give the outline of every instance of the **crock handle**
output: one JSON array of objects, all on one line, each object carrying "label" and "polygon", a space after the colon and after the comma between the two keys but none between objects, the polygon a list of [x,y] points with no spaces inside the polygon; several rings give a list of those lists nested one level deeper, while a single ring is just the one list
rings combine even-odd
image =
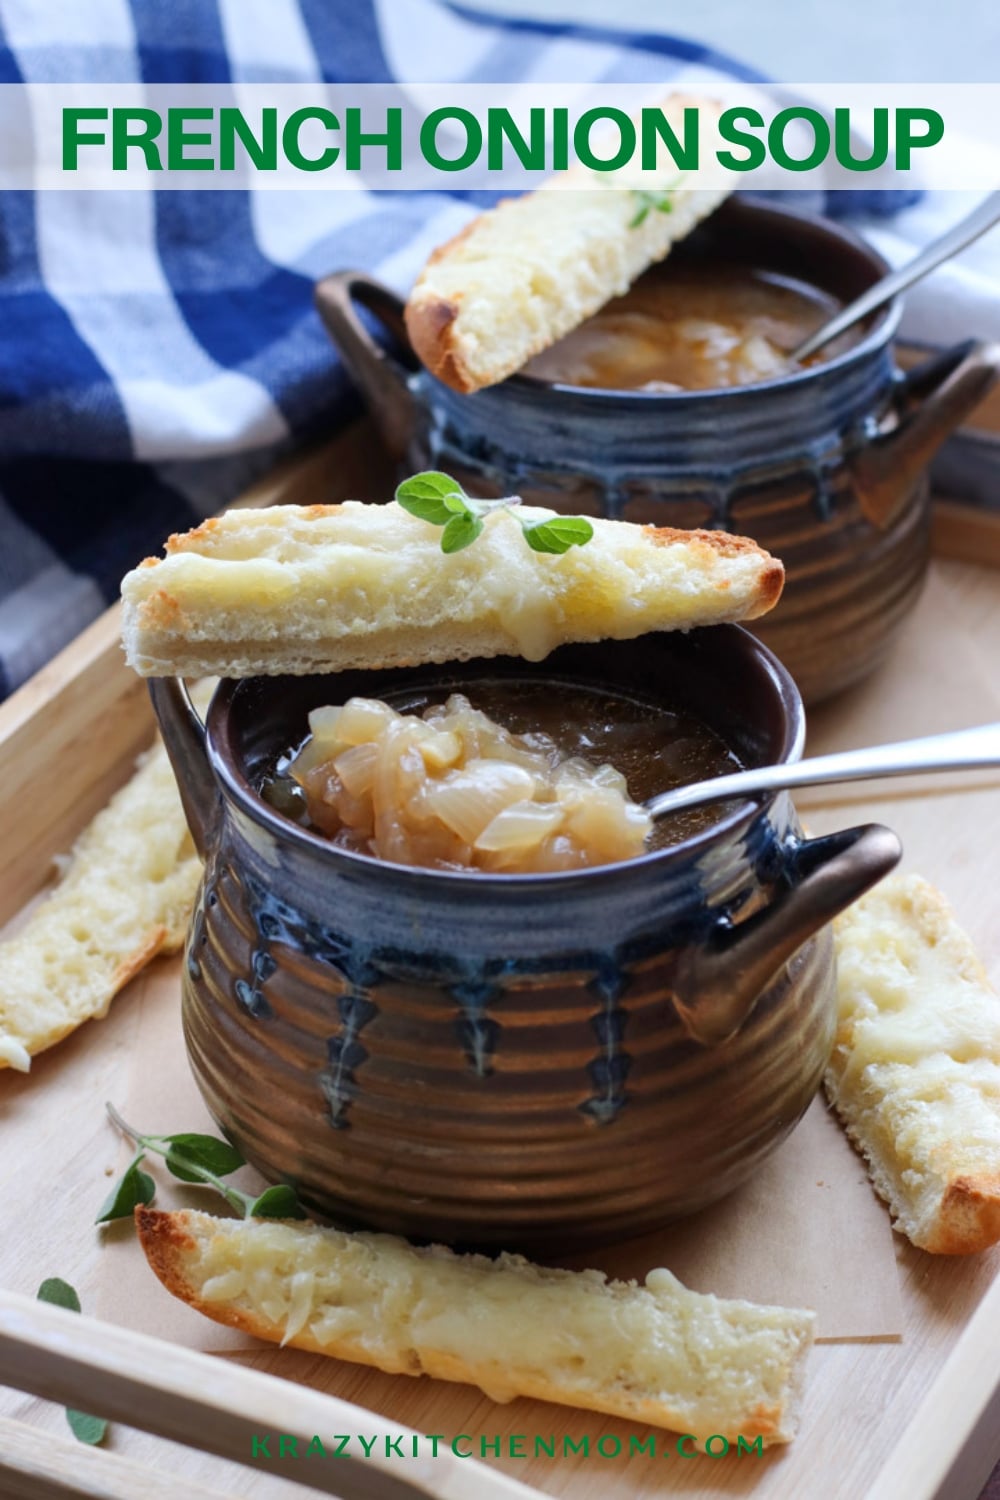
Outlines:
[{"label": "crock handle", "polygon": [[902,851],[897,835],[885,827],[874,823],[792,845],[787,874],[789,884],[768,906],[740,923],[720,922],[706,942],[690,949],[674,979],[674,1003],[681,1020],[692,1039],[705,1044],[720,1044],[735,1033],[752,1012],[758,998],[807,940],[896,866]]},{"label": "crock handle", "polygon": [[395,461],[403,461],[419,427],[419,410],[407,386],[405,370],[375,340],[358,315],[355,301],[376,316],[416,366],[405,328],[402,300],[389,288],[362,272],[344,271],[331,274],[317,284],[314,295],[317,310],[350,375],[361,392]]},{"label": "crock handle", "polygon": [[198,853],[204,861],[210,854],[215,842],[221,813],[221,797],[208,760],[204,727],[181,678],[154,678],[149,680],[149,692],[169,758],[175,774],[186,819]]},{"label": "crock handle", "polygon": [[898,421],[890,430],[875,437],[852,461],[851,467],[860,503],[866,517],[882,531],[891,526],[907,502],[915,484],[937,450],[987,394],[1000,374],[1000,344],[970,340],[927,360],[901,377],[893,402]]}]

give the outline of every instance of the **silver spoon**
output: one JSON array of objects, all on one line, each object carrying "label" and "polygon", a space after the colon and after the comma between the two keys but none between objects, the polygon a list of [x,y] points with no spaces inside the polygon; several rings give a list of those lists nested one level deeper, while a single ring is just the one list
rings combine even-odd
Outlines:
[{"label": "silver spoon", "polygon": [[1000,722],[959,731],[892,744],[814,757],[798,762],[750,769],[687,785],[653,797],[643,804],[654,819],[715,801],[806,786],[939,771],[1000,766]]},{"label": "silver spoon", "polygon": [[1000,191],[988,196],[969,214],[944,234],[927,246],[911,261],[886,276],[841,310],[801,343],[789,356],[790,362],[800,362],[850,327],[970,244],[1000,221]]}]

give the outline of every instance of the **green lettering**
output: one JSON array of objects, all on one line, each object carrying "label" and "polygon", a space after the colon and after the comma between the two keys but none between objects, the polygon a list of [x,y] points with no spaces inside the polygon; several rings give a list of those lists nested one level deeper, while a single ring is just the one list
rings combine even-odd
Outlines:
[{"label": "green lettering", "polygon": [[[467,1434],[460,1434],[451,1440],[451,1452],[456,1456],[462,1458],[467,1458],[472,1457],[471,1436]],[[469,1443],[469,1448],[464,1450],[459,1448],[458,1444],[463,1441]]]},{"label": "green lettering", "polygon": [[569,149],[568,110],[564,107],[556,107],[552,113],[552,164],[553,170],[564,170],[568,167]]},{"label": "green lettering", "polygon": [[438,1445],[446,1440],[443,1434],[429,1434],[425,1436],[425,1440],[431,1442],[431,1448],[432,1456],[436,1457],[438,1453]]},{"label": "green lettering", "polygon": [[839,164],[851,170],[864,172],[875,170],[887,161],[889,145],[888,108],[874,109],[874,136],[871,155],[863,159],[855,157],[852,150],[850,122],[850,112],[848,108],[837,107],[834,112],[834,153]]},{"label": "green lettering", "polygon": [[269,1448],[269,1434],[262,1436],[256,1434],[252,1434],[251,1443],[251,1457],[256,1459],[259,1455],[270,1460],[271,1456]]},{"label": "green lettering", "polygon": [[394,1455],[403,1457],[400,1436],[392,1439],[386,1437],[385,1442],[385,1455],[387,1458]]},{"label": "green lettering", "polygon": [[[911,165],[911,152],[913,148],[921,149],[933,146],[940,142],[944,133],[943,117],[936,111],[931,109],[899,108],[896,112],[896,152],[895,163],[898,170],[909,170]],[[928,126],[924,134],[914,135],[912,127],[916,122]]]},{"label": "green lettering", "polygon": [[529,140],[525,139],[507,108],[489,108],[487,112],[487,164],[490,171],[503,170],[505,141],[510,143],[519,162],[528,170],[537,171],[544,170],[546,165],[545,110],[541,107],[532,107],[529,113]]},{"label": "green lettering", "polygon": [[571,1454],[581,1454],[585,1457],[589,1457],[589,1435],[585,1435],[577,1444],[570,1436],[564,1436],[563,1443],[563,1456],[568,1456]]},{"label": "green lettering", "polygon": [[514,1458],[522,1458],[527,1456],[523,1445],[526,1440],[525,1435],[515,1434],[510,1434],[508,1440],[508,1456]]},{"label": "green lettering", "polygon": [[641,1441],[633,1435],[630,1435],[629,1448],[630,1457],[640,1452],[652,1457],[656,1457],[656,1443],[655,1439],[652,1435],[648,1436],[645,1440]]},{"label": "green lettering", "polygon": [[298,1459],[298,1441],[296,1437],[290,1435],[282,1434],[279,1437],[279,1450],[278,1454],[279,1460],[285,1458],[287,1450],[291,1450],[289,1456],[294,1459]]},{"label": "green lettering", "polygon": [[[618,1457],[622,1450],[622,1441],[616,1434],[603,1434],[597,1441],[597,1451],[600,1456],[607,1458]],[[609,1443],[615,1445],[608,1450]]]},{"label": "green lettering", "polygon": [[684,108],[683,117],[683,143],[678,136],[660,108],[644,108],[641,113],[641,163],[643,170],[655,170],[658,165],[658,142],[663,141],[674,164],[682,170],[696,170],[699,165],[699,113],[696,107]]},{"label": "green lettering", "polygon": [[747,131],[736,129],[739,124],[745,124],[755,129],[761,129],[764,124],[763,116],[754,108],[731,108],[724,111],[720,117],[718,129],[722,139],[734,145],[744,148],[747,154],[743,156],[737,156],[733,152],[721,150],[716,153],[718,162],[729,170],[740,172],[758,169],[766,159],[766,149],[764,141]]},{"label": "green lettering", "polygon": [[[573,138],[574,148],[579,159],[587,167],[596,171],[613,171],[623,166],[634,157],[636,146],[636,129],[631,117],[624,111],[611,107],[597,107],[584,112],[579,118],[574,129]],[[607,120],[615,124],[619,131],[619,145],[617,151],[608,158],[598,157],[590,146],[590,134],[593,126],[601,120]]]},{"label": "green lettering", "polygon": [[358,1439],[366,1458],[370,1458],[373,1450],[377,1441],[377,1436],[374,1436],[370,1439],[366,1440],[364,1436],[359,1434]]},{"label": "green lettering", "polygon": [[555,1440],[554,1435],[547,1441],[540,1435],[536,1435],[535,1440],[535,1455],[536,1457],[543,1453],[549,1457],[555,1457]]},{"label": "green lettering", "polygon": [[[690,1434],[684,1434],[678,1440],[676,1450],[679,1456],[690,1458],[697,1456],[697,1438]],[[683,1444],[688,1441],[692,1442],[696,1446],[690,1451],[685,1450]]]},{"label": "green lettering", "polygon": [[[777,164],[786,170],[798,172],[812,170],[825,160],[829,152],[831,141],[830,127],[822,111],[809,107],[790,107],[780,111],[774,116],[768,131],[768,146],[772,157]],[[812,128],[814,135],[813,149],[803,158],[793,158],[784,146],[784,133],[787,125],[799,119]]]},{"label": "green lettering", "polygon": [[[728,1455],[730,1444],[723,1434],[713,1434],[706,1440],[705,1447],[705,1452],[712,1457]],[[713,1449],[712,1444],[718,1440],[722,1445],[721,1449]]]},{"label": "green lettering", "polygon": [[336,1435],[335,1439],[336,1445],[333,1455],[335,1457],[342,1457],[349,1444],[351,1435]]},{"label": "green lettering", "polygon": [[737,1454],[752,1453],[757,1457],[763,1457],[763,1439],[762,1435],[758,1435],[751,1445],[741,1433],[737,1437]]},{"label": "green lettering", "polygon": [[302,151],[299,142],[299,133],[304,123],[309,120],[317,120],[330,131],[339,130],[339,121],[331,111],[321,107],[304,107],[292,113],[285,122],[282,133],[282,151],[293,167],[303,171],[318,171],[328,169],[339,157],[339,147],[328,146],[317,157],[306,157]]},{"label": "green lettering", "polygon": [[277,167],[277,110],[273,107],[263,108],[261,118],[261,137],[259,143],[241,110],[233,107],[222,107],[219,112],[219,168],[224,171],[232,171],[235,167],[235,146],[237,137],[255,169],[273,172]]},{"label": "green lettering", "polygon": [[65,108],[62,113],[63,134],[62,145],[62,166],[64,171],[76,171],[78,167],[78,149],[80,145],[100,145],[105,143],[106,137],[104,133],[89,132],[85,133],[80,132],[79,127],[80,122],[86,120],[108,120],[108,110],[100,108]]},{"label": "green lettering", "polygon": [[[420,131],[420,151],[425,160],[436,169],[444,171],[460,171],[472,165],[481,153],[483,142],[482,128],[475,114],[466,109],[442,107],[431,112],[423,121]],[[443,156],[438,148],[436,139],[438,127],[445,120],[453,120],[463,127],[466,134],[465,148],[458,156],[451,158]]]},{"label": "green lettering", "polygon": [[402,170],[402,108],[393,107],[386,110],[386,130],[383,134],[361,132],[361,110],[357,108],[347,108],[345,122],[346,143],[345,160],[347,169],[351,171],[361,170],[361,148],[365,146],[384,146],[386,150],[386,169],[392,171]]},{"label": "green lettering", "polygon": [[305,1454],[306,1458],[316,1455],[323,1457],[327,1455],[322,1441],[318,1435],[314,1435],[311,1439]]},{"label": "green lettering", "polygon": [[[155,111],[143,108],[121,107],[112,111],[112,166],[115,171],[127,171],[127,155],[129,147],[138,147],[143,153],[147,170],[162,170],[159,151],[154,143],[161,133],[162,123],[160,115]],[[133,122],[141,126],[140,132],[134,135],[130,133],[129,126]]]},{"label": "green lettering", "polygon": [[189,145],[211,145],[212,135],[206,132],[187,132],[185,128],[188,121],[211,120],[215,111],[209,107],[191,108],[170,108],[167,113],[168,166],[169,170],[213,170],[214,164],[210,157],[198,157],[190,158],[185,156],[185,147]]}]

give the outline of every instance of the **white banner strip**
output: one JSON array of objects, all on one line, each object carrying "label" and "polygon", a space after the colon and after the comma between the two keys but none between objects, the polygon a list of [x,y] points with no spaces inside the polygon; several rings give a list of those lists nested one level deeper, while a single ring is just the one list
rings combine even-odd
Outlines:
[{"label": "white banner strip", "polygon": [[332,85],[316,84],[162,85],[121,84],[9,85],[0,88],[0,189],[243,189],[498,190],[610,188],[657,192],[712,187],[811,191],[934,188],[990,190],[1000,185],[1000,84],[838,85],[721,85],[712,99],[668,96],[645,85],[570,84],[466,85]]}]

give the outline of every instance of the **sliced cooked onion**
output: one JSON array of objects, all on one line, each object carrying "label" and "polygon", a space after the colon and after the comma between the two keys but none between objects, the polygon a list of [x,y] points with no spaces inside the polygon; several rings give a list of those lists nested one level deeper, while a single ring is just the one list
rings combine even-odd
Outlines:
[{"label": "sliced cooked onion", "polygon": [[333,767],[348,793],[353,797],[360,797],[370,792],[374,781],[375,767],[380,753],[375,743],[362,743],[354,746],[340,753],[333,762]]},{"label": "sliced cooked onion", "polygon": [[505,808],[493,818],[475,841],[474,849],[485,852],[524,851],[536,848],[549,836],[561,827],[564,816],[563,809],[555,802],[544,803],[529,801],[519,801]]},{"label": "sliced cooked onion", "polygon": [[309,717],[313,734],[293,757],[288,768],[305,792],[310,821],[340,846],[400,863],[458,870],[473,868],[506,873],[560,871],[626,859],[642,853],[651,824],[645,810],[629,801],[625,779],[610,765],[595,766],[580,756],[564,758],[552,738],[542,733],[514,736],[456,693],[444,704],[428,708],[423,717],[400,714],[378,700],[352,699],[341,708],[318,709]]},{"label": "sliced cooked onion", "polygon": [[426,790],[423,800],[426,807],[443,823],[464,842],[474,844],[484,829],[502,809],[518,801],[532,799],[536,784],[535,778],[524,768],[495,761],[473,760],[463,770],[449,772],[438,782]]},{"label": "sliced cooked onion", "polygon": [[392,722],[400,717],[386,704],[379,700],[352,698],[339,712],[340,716],[336,724],[337,739],[345,745],[352,746],[377,740]]}]

